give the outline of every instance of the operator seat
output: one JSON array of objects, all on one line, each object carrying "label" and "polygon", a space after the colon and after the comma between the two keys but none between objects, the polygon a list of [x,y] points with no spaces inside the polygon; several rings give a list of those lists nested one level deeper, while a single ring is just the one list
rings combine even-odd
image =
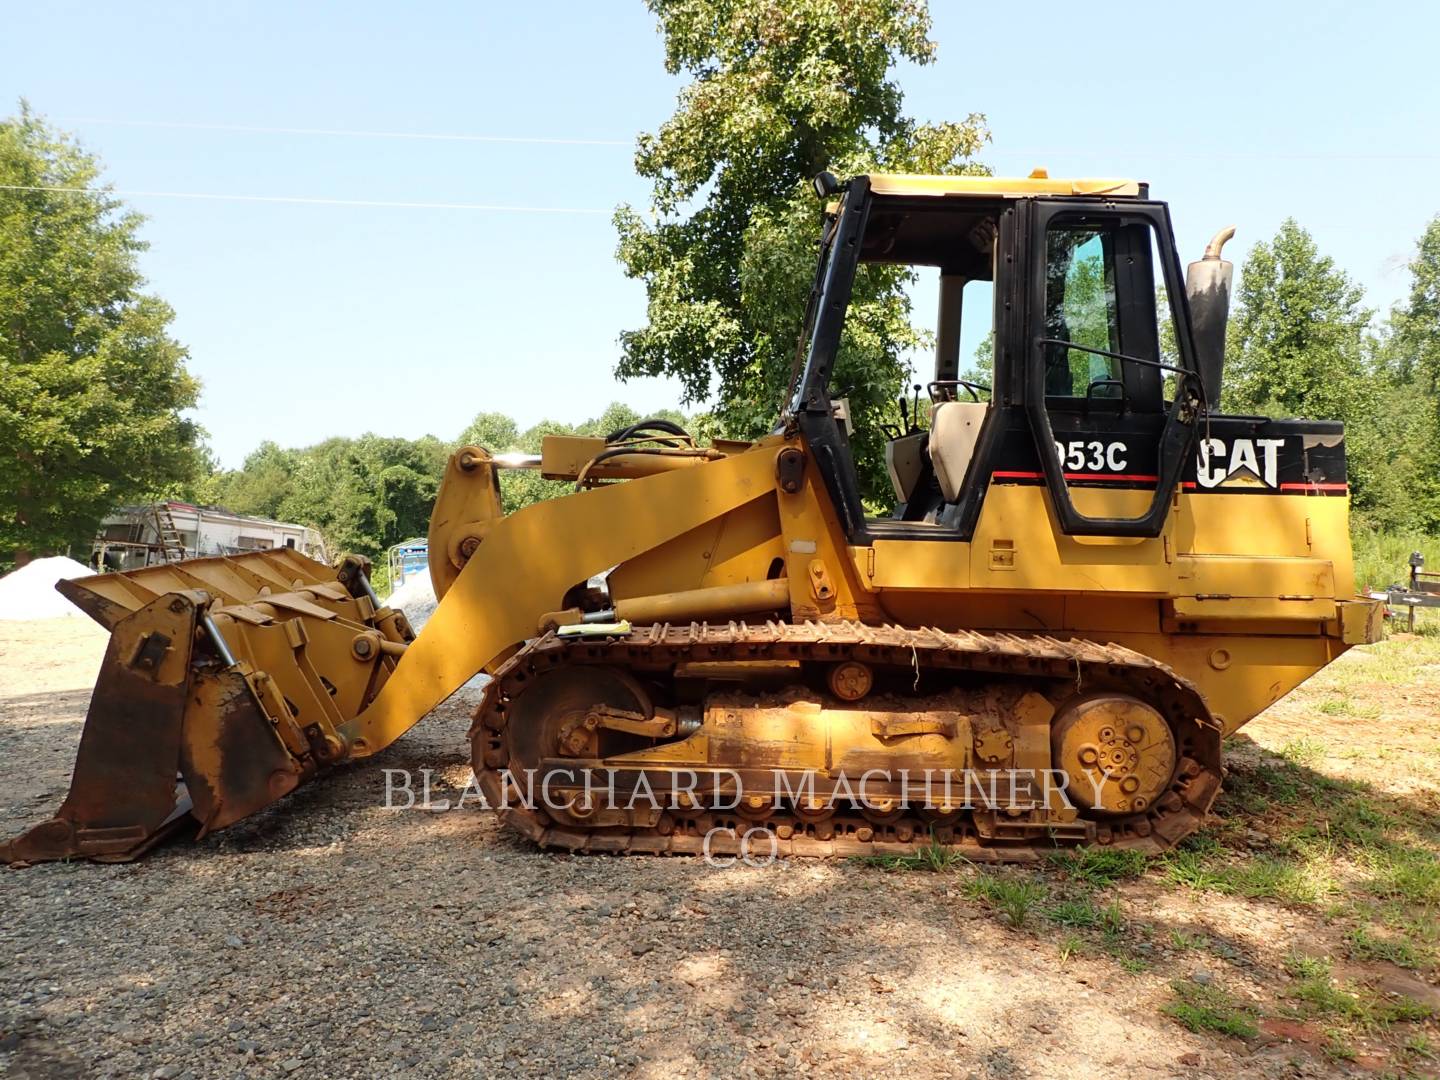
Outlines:
[{"label": "operator seat", "polygon": [[958,502],[989,406],[987,402],[948,401],[937,404],[933,410],[928,445],[931,462],[945,502],[951,504]]}]

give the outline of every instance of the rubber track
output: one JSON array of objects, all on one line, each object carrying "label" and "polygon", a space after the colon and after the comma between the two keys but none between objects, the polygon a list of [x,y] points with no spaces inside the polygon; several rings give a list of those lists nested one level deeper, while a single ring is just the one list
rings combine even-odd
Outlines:
[{"label": "rubber track", "polygon": [[[1121,688],[1156,708],[1170,720],[1178,736],[1180,763],[1170,789],[1144,814],[1097,823],[1095,841],[1104,846],[1163,852],[1199,827],[1221,787],[1220,730],[1195,687],[1161,662],[1122,646],[1081,639],[836,622],[787,622],[637,626],[628,635],[605,638],[562,638],[551,632],[522,648],[497,671],[475,713],[470,733],[474,767],[482,788],[493,801],[500,789],[509,705],[537,675],[565,664],[608,665],[655,675],[680,663],[731,660],[793,660],[832,663],[851,658],[878,667],[968,671],[1076,686]],[[832,857],[906,855],[937,842],[977,861],[1035,861],[1065,844],[1049,839],[982,843],[970,825],[934,826],[913,814],[886,826],[838,812],[828,821],[834,837],[818,839],[814,826],[779,808],[763,825],[775,834],[773,851],[781,857]],[[727,811],[682,818],[665,815],[657,827],[585,830],[553,823],[543,810],[512,807],[499,811],[506,824],[543,846],[588,852],[701,854],[706,833],[715,828],[734,830],[711,836],[712,854],[735,854],[740,833],[756,824]],[[763,859],[772,849],[769,839],[758,841],[756,851]]]}]

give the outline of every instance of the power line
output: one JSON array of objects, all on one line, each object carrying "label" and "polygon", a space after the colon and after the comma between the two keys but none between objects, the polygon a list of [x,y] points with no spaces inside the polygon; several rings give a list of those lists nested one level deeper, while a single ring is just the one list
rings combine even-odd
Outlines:
[{"label": "power line", "polygon": [[1169,150],[1092,147],[1068,149],[1028,149],[1000,148],[989,146],[977,156],[1019,156],[1035,160],[1075,157],[1114,157],[1199,160],[1223,159],[1228,160],[1287,160],[1426,161],[1440,159],[1440,154],[1426,153],[1316,152],[1294,151]]},{"label": "power line", "polygon": [[0,190],[67,193],[94,196],[121,196],[129,198],[169,198],[220,201],[413,209],[430,209],[545,214],[610,215],[611,209],[467,203],[345,199],[296,196],[276,196],[215,193],[97,189],[56,186],[0,185]]},{"label": "power line", "polygon": [[[302,135],[409,140],[515,144],[632,147],[631,140],[467,133],[416,132],[154,120],[136,120],[80,117],[56,119],[63,124],[232,132],[239,133]],[[979,155],[1020,156],[1031,158],[1089,156],[1115,156],[1181,159],[1362,160],[1438,160],[1440,153],[1389,153],[1310,151],[1253,151],[1190,149],[1181,150],[1099,147],[1032,149],[999,147],[991,145]]]},{"label": "power line", "polygon": [[272,126],[195,122],[140,120],[119,120],[96,118],[61,118],[56,123],[65,124],[219,131],[260,134],[313,135],[332,137],[346,137],[461,142],[556,145],[631,147],[632,141],[620,140],[537,136],[514,136],[464,133],[436,133]]}]

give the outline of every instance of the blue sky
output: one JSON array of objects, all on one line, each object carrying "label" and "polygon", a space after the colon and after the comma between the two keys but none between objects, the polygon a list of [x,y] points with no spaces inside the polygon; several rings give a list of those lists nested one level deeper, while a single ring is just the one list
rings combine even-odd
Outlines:
[{"label": "blue sky", "polygon": [[[678,83],[665,75],[654,21],[638,0],[521,4],[1,3],[0,99],[24,98],[100,155],[117,190],[590,209],[582,214],[223,201],[134,195],[129,201],[148,215],[145,273],[178,313],[175,327],[205,388],[199,416],[224,464],[235,467],[264,438],[294,445],[361,431],[454,438],[477,410],[507,411],[524,426],[545,417],[577,422],[621,398],[642,409],[676,405],[676,388],[660,380],[617,384],[611,376],[618,332],[643,320],[643,288],[619,273],[608,211],[624,200],[643,206],[648,188],[632,174],[632,139],[669,115]],[[932,121],[985,112],[996,138],[982,158],[999,172],[1138,176],[1171,203],[1184,259],[1195,257],[1215,228],[1236,223],[1235,259],[1293,214],[1367,291],[1370,305],[1385,309],[1407,288],[1404,265],[1425,222],[1440,210],[1440,85],[1432,71],[1440,5],[1227,3],[1152,6],[988,5],[932,0],[939,61],[899,72],[911,113]],[[599,144],[540,144],[223,130],[156,123],[599,140]]]}]

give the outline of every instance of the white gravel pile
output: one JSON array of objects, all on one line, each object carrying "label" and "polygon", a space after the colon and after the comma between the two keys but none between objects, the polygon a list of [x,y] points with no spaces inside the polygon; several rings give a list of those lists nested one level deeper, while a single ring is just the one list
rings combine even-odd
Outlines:
[{"label": "white gravel pile", "polygon": [[408,574],[404,582],[396,588],[384,602],[386,606],[402,610],[413,628],[418,632],[423,626],[437,606],[437,600],[429,574],[424,570]]},{"label": "white gravel pile", "polygon": [[62,555],[34,560],[0,579],[0,620],[27,620],[79,616],[84,614],[54,589],[58,580],[89,576],[93,572],[83,564]]}]

